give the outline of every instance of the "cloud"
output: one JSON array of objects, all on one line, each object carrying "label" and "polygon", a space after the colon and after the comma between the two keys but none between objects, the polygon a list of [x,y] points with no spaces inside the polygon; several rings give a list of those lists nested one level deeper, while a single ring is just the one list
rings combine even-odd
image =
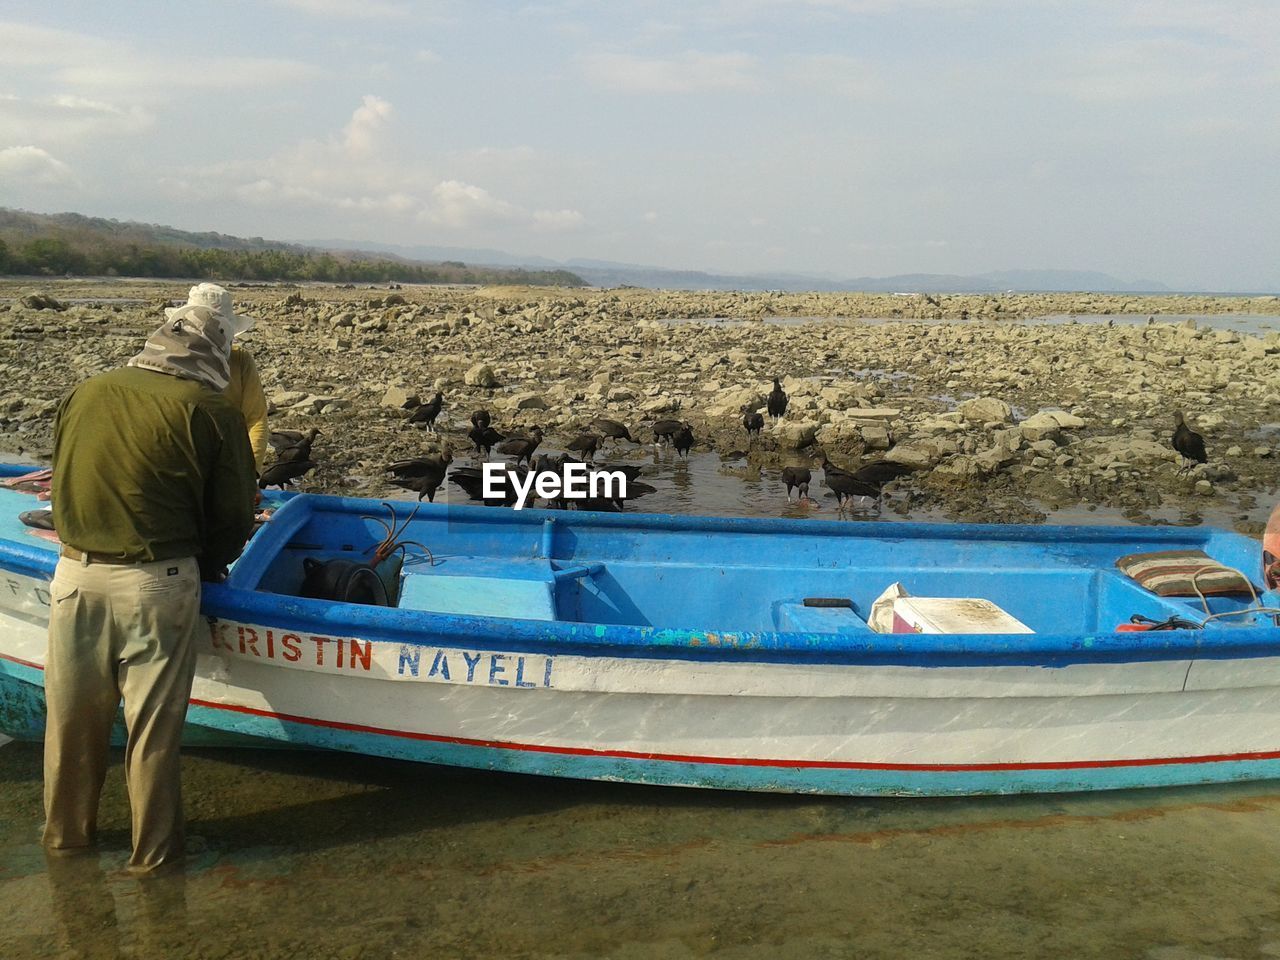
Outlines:
[{"label": "cloud", "polygon": [[1208,48],[1203,45],[1183,40],[1156,38],[1136,42],[1107,44],[1083,56],[1071,56],[1069,65],[1064,67],[1060,87],[1068,96],[1083,101],[1129,101],[1183,96],[1204,92],[1223,83],[1231,70],[1234,54]]},{"label": "cloud", "polygon": [[280,182],[266,177],[234,187],[233,193],[238,199],[255,205],[268,207],[284,205],[317,208],[386,216],[403,216],[415,214],[421,205],[413,196],[401,192],[381,195],[346,195],[329,193],[303,185]]},{"label": "cloud", "polygon": [[46,84],[92,91],[96,100],[105,90],[135,101],[167,101],[177,89],[241,90],[289,84],[323,76],[323,71],[313,65],[290,59],[222,56],[213,51],[203,51],[197,65],[162,52],[136,48],[120,40],[111,41],[81,33],[9,21],[0,21],[0,35],[5,37],[5,67],[13,71],[39,74]]},{"label": "cloud", "polygon": [[820,91],[855,100],[868,100],[880,94],[883,86],[878,72],[872,65],[860,60],[840,55],[815,55],[798,58],[790,65],[790,74],[795,81]]},{"label": "cloud", "polygon": [[483,188],[454,180],[440,182],[433,190],[430,203],[420,216],[423,220],[454,228],[467,228],[520,219],[517,209],[492,195]]},{"label": "cloud", "polygon": [[[412,228],[427,224],[449,231],[479,231],[497,226],[525,228],[546,234],[574,231],[586,224],[582,213],[572,209],[532,209],[512,202],[461,176],[443,176],[423,165],[421,157],[398,157],[392,137],[397,114],[391,102],[379,96],[367,93],[342,128],[326,139],[307,139],[261,159],[241,157],[197,168],[164,171],[156,182],[174,198],[207,203],[230,199],[260,208],[330,211],[376,220],[382,226],[395,222]],[[450,161],[456,168],[475,169],[477,158],[526,158],[534,153],[527,147],[507,149],[479,148]]]},{"label": "cloud", "polygon": [[113,50],[112,43],[94,36],[10,21],[0,21],[0,35],[6,36],[5,63],[7,68],[22,67],[58,66],[93,60],[105,60],[111,57]]},{"label": "cloud", "polygon": [[14,96],[0,96],[0,142],[17,142],[38,141],[43,143],[72,144],[99,137],[109,136],[126,137],[135,135],[152,126],[155,118],[149,111],[138,105],[126,106],[68,94],[31,99]]},{"label": "cloud", "polygon": [[832,93],[850,100],[869,100],[882,94],[883,86],[878,70],[866,61],[837,54],[799,57],[790,63],[790,76],[805,86],[824,93]]},{"label": "cloud", "polygon": [[585,224],[585,217],[578,210],[563,209],[559,210],[541,210],[533,212],[532,219],[534,229],[545,233],[562,233],[571,232],[582,228]]},{"label": "cloud", "polygon": [[289,59],[208,56],[202,59],[198,69],[177,65],[172,60],[123,54],[105,62],[61,65],[55,72],[56,79],[66,84],[87,87],[96,91],[106,89],[158,95],[173,89],[256,90],[320,78],[324,73],[316,66]]},{"label": "cloud", "polygon": [[276,4],[316,16],[346,19],[406,19],[415,15],[408,3],[391,0],[362,0],[355,2],[348,0],[275,0]]},{"label": "cloud", "polygon": [[1276,49],[1277,37],[1280,33],[1280,7],[1271,0],[1231,0],[1227,3],[1210,0],[1145,0],[1115,8],[1124,14],[1124,22],[1133,27],[1162,29],[1213,36],[1233,41],[1249,47]]},{"label": "cloud", "polygon": [[1022,10],[1031,5],[1024,0],[728,0],[720,6],[730,16],[782,14],[795,17],[797,8],[851,15],[880,15],[904,13],[916,10],[939,10],[964,14],[1001,7]]},{"label": "cloud", "polygon": [[12,183],[16,182],[39,186],[59,186],[73,183],[75,179],[69,166],[43,149],[32,145],[24,145],[0,149],[0,178]]},{"label": "cloud", "polygon": [[370,153],[378,143],[393,112],[393,108],[389,102],[373,95],[365,95],[343,132],[343,142],[348,151],[357,155],[365,155]]},{"label": "cloud", "polygon": [[589,79],[603,86],[629,93],[681,93],[711,90],[741,91],[754,89],[758,84],[752,74],[755,67],[755,59],[743,53],[710,54],[691,51],[671,59],[648,59],[626,54],[596,54],[584,58],[584,69]]}]

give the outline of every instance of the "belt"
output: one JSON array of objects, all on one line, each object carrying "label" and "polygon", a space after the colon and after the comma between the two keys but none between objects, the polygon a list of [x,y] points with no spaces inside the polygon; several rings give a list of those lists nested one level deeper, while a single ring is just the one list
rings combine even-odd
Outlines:
[{"label": "belt", "polygon": [[90,563],[117,565],[136,565],[149,561],[125,558],[108,554],[81,551],[64,543],[61,549],[61,556],[74,561],[84,561]]}]

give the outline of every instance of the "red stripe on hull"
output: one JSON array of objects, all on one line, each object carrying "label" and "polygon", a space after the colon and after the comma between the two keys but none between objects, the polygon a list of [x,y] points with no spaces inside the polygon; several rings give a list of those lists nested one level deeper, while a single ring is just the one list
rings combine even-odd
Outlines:
[{"label": "red stripe on hull", "polygon": [[[196,706],[338,730],[419,741],[546,754],[737,766],[806,769],[836,769],[929,772],[981,772],[1118,768],[1251,761],[1280,759],[1280,750],[1161,758],[1027,762],[904,764],[858,761],[795,760],[687,755],[530,744],[457,737],[398,730],[275,712],[246,706],[193,699],[189,702]],[[41,665],[0,653],[0,658],[36,669],[44,669]]]},{"label": "red stripe on hull", "polygon": [[273,712],[245,706],[191,700],[194,705],[340,730],[414,740],[477,747],[562,755],[662,761],[667,762],[805,769],[850,769],[934,772],[965,772],[1076,769],[1149,766],[1280,759],[1280,750],[1182,757],[1103,760],[938,764],[902,764],[855,761],[796,760],[703,756],[541,745],[457,737],[398,730]]}]

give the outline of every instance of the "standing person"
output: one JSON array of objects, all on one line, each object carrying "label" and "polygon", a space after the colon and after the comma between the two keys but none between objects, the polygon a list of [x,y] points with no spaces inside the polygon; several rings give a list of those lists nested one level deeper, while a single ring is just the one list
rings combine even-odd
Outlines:
[{"label": "standing person", "polygon": [[[233,342],[231,355],[229,381],[224,393],[229,403],[243,414],[253,452],[256,471],[261,476],[268,447],[269,431],[267,422],[268,406],[258,370],[251,354],[244,350],[241,344]],[[234,317],[233,338],[248,332],[256,322],[253,318],[233,313],[231,294],[220,285],[206,282],[190,287],[187,303],[181,307],[165,309],[166,317],[171,317],[179,311],[195,305],[206,306],[225,315]]]},{"label": "standing person", "polygon": [[175,311],[126,366],[85,380],[61,402],[55,423],[52,493],[54,520],[64,547],[50,587],[51,607],[45,678],[47,713],[44,764],[46,821],[43,844],[53,853],[77,851],[94,843],[99,797],[106,773],[109,736],[121,698],[127,730],[125,770],[132,815],[131,869],[144,872],[181,861],[184,836],[178,747],[193,678],[202,579],[219,580],[252,530],[255,483],[252,455],[242,417],[221,395],[227,384],[234,315],[225,310],[190,304]]}]

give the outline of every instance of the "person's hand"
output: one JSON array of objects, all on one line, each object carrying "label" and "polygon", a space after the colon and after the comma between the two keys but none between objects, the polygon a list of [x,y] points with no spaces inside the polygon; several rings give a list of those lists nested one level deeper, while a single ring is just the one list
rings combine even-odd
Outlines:
[{"label": "person's hand", "polygon": [[224,582],[228,575],[228,569],[225,565],[219,568],[201,568],[201,578],[203,582],[218,583]]}]

